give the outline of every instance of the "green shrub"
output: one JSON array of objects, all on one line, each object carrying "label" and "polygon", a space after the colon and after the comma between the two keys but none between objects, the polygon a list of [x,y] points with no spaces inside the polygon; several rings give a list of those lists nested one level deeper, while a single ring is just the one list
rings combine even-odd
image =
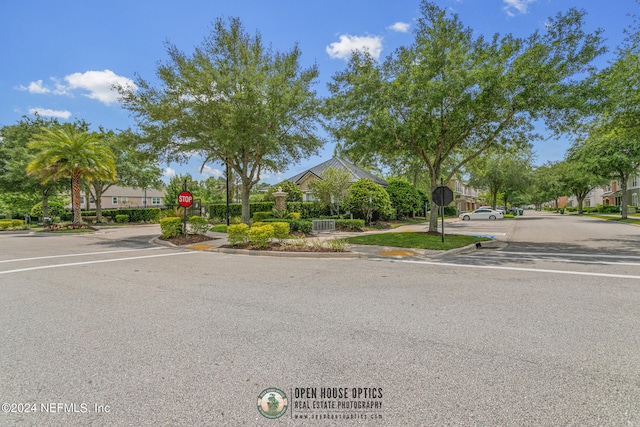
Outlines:
[{"label": "green shrub", "polygon": [[128,223],[129,221],[129,215],[119,214],[115,216],[116,223]]},{"label": "green shrub", "polygon": [[312,231],[313,226],[312,221],[306,220],[284,219],[265,219],[263,222],[270,224],[276,222],[285,222],[289,224],[291,232],[301,232],[305,234],[309,234],[313,232]]},{"label": "green shrub", "polygon": [[300,214],[300,218],[304,219],[315,218],[330,214],[330,209],[328,206],[317,203],[311,202],[287,202],[287,210],[290,214],[295,212]]},{"label": "green shrub", "polygon": [[161,236],[166,239],[167,238],[171,238],[176,237],[182,234],[182,222],[180,218],[176,217],[167,217],[169,218],[164,218],[160,220],[161,232]]},{"label": "green shrub", "polygon": [[0,230],[13,229],[22,229],[26,228],[26,226],[24,222],[24,220],[12,219],[8,219],[10,220],[0,220]]},{"label": "green shrub", "polygon": [[389,215],[393,212],[389,196],[385,189],[370,179],[362,178],[351,185],[349,194],[344,201],[343,207],[346,211],[350,211],[355,216],[361,219],[375,219],[382,216]]},{"label": "green shrub", "polygon": [[269,211],[270,212],[254,212],[253,215],[253,221],[256,222],[261,222],[263,219],[270,218],[273,216],[273,212]]},{"label": "green shrub", "polygon": [[[66,215],[66,210],[63,202],[58,200],[49,200],[48,205],[49,217],[60,217]],[[31,208],[30,215],[41,219],[43,218],[42,206],[42,202],[39,202]]]},{"label": "green shrub", "polygon": [[289,235],[290,229],[290,224],[286,222],[274,222],[269,224],[269,225],[273,227],[274,231],[274,237],[280,240],[286,239]]},{"label": "green shrub", "polygon": [[[102,209],[102,213],[103,219],[110,218],[115,218],[119,215],[129,215],[129,222],[142,222],[157,223],[161,217],[161,210],[158,208],[130,208],[126,209]],[[84,211],[80,213],[84,217],[96,217],[96,210],[91,211]],[[167,213],[171,211],[163,211]]]},{"label": "green shrub", "polygon": [[274,228],[272,225],[269,224],[258,227],[254,227],[248,230],[250,242],[254,245],[260,248],[265,248],[268,244],[270,239],[274,238]]},{"label": "green shrub", "polygon": [[[209,217],[213,218],[216,217],[222,218],[226,218],[226,206],[225,202],[220,204],[212,204],[208,206],[209,213]],[[252,215],[256,212],[270,212],[273,207],[274,203],[272,202],[256,202],[254,203],[250,203],[250,215]],[[229,213],[230,217],[241,217],[241,203],[229,203]]]},{"label": "green shrub", "polygon": [[365,225],[365,221],[361,219],[336,219],[336,229],[344,231],[362,231]]},{"label": "green shrub", "polygon": [[211,231],[216,232],[226,233],[227,231],[227,225],[225,224],[215,224],[211,229]]},{"label": "green shrub", "polygon": [[288,219],[293,219],[298,220],[302,217],[301,216],[300,212],[289,212],[286,217]]},{"label": "green shrub", "polygon": [[239,244],[246,243],[249,237],[249,227],[245,224],[241,223],[239,224],[234,224],[227,227],[228,240],[230,244],[235,245]]},{"label": "green shrub", "polygon": [[194,234],[205,235],[209,228],[209,224],[207,219],[199,216],[190,216],[187,221],[188,222],[190,231]]},{"label": "green shrub", "polygon": [[267,224],[266,222],[261,222],[262,221],[258,222],[253,222],[251,225],[251,227],[260,227],[264,225],[268,225]]}]

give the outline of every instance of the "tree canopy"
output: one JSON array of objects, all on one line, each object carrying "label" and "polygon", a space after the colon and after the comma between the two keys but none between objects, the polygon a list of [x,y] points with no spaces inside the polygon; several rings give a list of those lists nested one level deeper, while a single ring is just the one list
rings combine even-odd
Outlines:
[{"label": "tree canopy", "polygon": [[33,140],[28,145],[30,149],[38,150],[33,159],[27,166],[27,172],[37,177],[44,183],[58,180],[62,178],[70,178],[71,182],[73,213],[73,222],[77,225],[82,224],[81,212],[81,179],[90,180],[94,179],[111,180],[116,180],[115,156],[109,148],[103,145],[96,134],[88,133],[69,123],[53,129],[43,128],[41,133],[34,136]]},{"label": "tree canopy", "polygon": [[323,143],[316,133],[317,119],[320,102],[312,88],[318,76],[317,66],[303,69],[300,64],[301,52],[297,45],[286,53],[276,52],[264,45],[260,34],[248,35],[238,18],[230,18],[227,24],[223,19],[216,20],[210,34],[191,55],[184,54],[174,45],[167,45],[168,62],[158,65],[157,76],[163,84],[157,88],[141,78],[137,78],[138,91],[120,88],[125,107],[132,111],[145,135],[147,149],[162,154],[166,160],[185,160],[195,153],[201,155],[205,163],[218,161],[226,163],[240,176],[242,183],[242,221],[249,224],[249,198],[252,187],[259,181],[261,173],[282,171],[287,165],[314,154]]},{"label": "tree canopy", "polygon": [[[354,53],[346,69],[336,74],[330,86],[332,97],[326,102],[325,111],[330,120],[329,129],[353,158],[362,158],[365,154],[379,158],[403,156],[421,159],[428,172],[432,191],[443,176],[447,182],[470,161],[479,156],[493,145],[504,146],[534,139],[532,121],[542,120],[553,130],[563,130],[589,107],[586,85],[573,79],[578,75],[590,72],[590,62],[602,52],[600,33],[588,34],[582,30],[584,13],[573,9],[546,21],[546,33],[535,32],[526,39],[496,35],[489,40],[464,27],[456,15],[449,17],[446,11],[424,0],[421,6],[422,15],[417,21],[414,44],[398,49],[381,64],[376,63],[367,53]],[[430,231],[437,228],[436,209],[432,209]]]}]

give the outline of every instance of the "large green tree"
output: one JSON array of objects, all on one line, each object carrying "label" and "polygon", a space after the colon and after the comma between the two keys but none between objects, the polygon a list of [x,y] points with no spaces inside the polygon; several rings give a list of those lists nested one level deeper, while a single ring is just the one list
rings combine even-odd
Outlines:
[{"label": "large green tree", "polygon": [[[584,13],[573,9],[546,22],[546,33],[535,32],[526,39],[496,35],[488,40],[464,27],[456,15],[449,17],[446,11],[427,1],[421,4],[422,16],[417,20],[414,44],[399,49],[380,65],[365,53],[355,53],[344,71],[336,74],[330,86],[331,96],[326,105],[326,114],[332,119],[329,129],[355,159],[367,154],[384,159],[400,155],[420,159],[427,169],[432,190],[438,187],[441,177],[448,181],[469,162],[494,145],[503,146],[532,139],[532,121],[543,119],[551,130],[562,130],[587,108],[587,86],[572,79],[589,71],[589,64],[602,51],[599,33],[587,34],[582,30]],[[430,231],[437,230],[437,209],[431,209]]]},{"label": "large green tree", "polygon": [[560,171],[562,181],[569,192],[576,197],[578,204],[578,214],[583,214],[583,204],[584,200],[593,189],[599,186],[605,185],[609,182],[609,178],[598,173],[593,166],[592,162],[589,158],[585,157],[586,152],[581,152],[570,149],[563,163],[563,166]]},{"label": "large green tree", "polygon": [[318,77],[317,65],[304,69],[300,65],[301,52],[297,45],[286,53],[276,52],[264,45],[259,32],[252,36],[245,31],[239,19],[230,18],[227,25],[223,19],[216,20],[211,33],[192,55],[186,55],[173,45],[168,46],[169,61],[158,66],[157,75],[163,86],[156,88],[141,78],[136,79],[137,91],[121,88],[125,107],[134,113],[146,137],[150,151],[162,153],[167,160],[185,160],[194,153],[200,153],[206,163],[218,161],[228,164],[242,180],[242,221],[248,224],[250,220],[249,205],[251,191],[264,171],[280,172],[292,163],[316,153],[323,141],[316,135],[317,119],[320,102],[312,88]]},{"label": "large green tree", "polygon": [[[46,119],[36,116],[32,118],[24,117],[16,124],[0,128],[0,193],[4,193],[3,202],[4,210],[9,213],[23,215],[30,212],[31,207],[36,203],[35,199],[39,197],[42,202],[44,216],[49,216],[48,209],[48,201],[50,197],[68,189],[68,183],[58,182],[51,182],[44,183],[34,176],[27,175],[26,167],[35,155],[35,150],[28,148],[28,144],[36,134],[42,133],[42,128],[51,128],[61,126],[56,119]],[[84,122],[77,122],[76,126],[85,126]]]},{"label": "large green tree", "polygon": [[467,170],[470,176],[469,184],[476,188],[486,189],[492,207],[496,209],[498,195],[502,194],[505,207],[511,197],[526,191],[531,179],[531,173],[533,157],[530,145],[525,144],[519,147],[513,146],[507,150],[497,147],[488,150],[468,164]]},{"label": "large green tree", "polygon": [[621,214],[623,219],[627,219],[627,208],[629,201],[626,193],[629,179],[633,175],[637,173],[640,166],[640,127],[627,127],[613,126],[606,120],[594,125],[591,130],[587,139],[576,142],[572,148],[571,153],[572,158],[584,165],[585,172],[594,174],[609,181],[616,180],[621,193]]},{"label": "large green tree", "polygon": [[33,140],[28,144],[29,148],[37,151],[33,159],[27,166],[27,172],[37,177],[44,183],[70,177],[73,209],[73,224],[82,225],[81,208],[81,184],[83,179],[90,180],[94,179],[115,180],[116,176],[115,156],[109,148],[103,145],[96,134],[87,132],[67,123],[59,127],[51,129],[43,128],[41,133],[34,136]]}]

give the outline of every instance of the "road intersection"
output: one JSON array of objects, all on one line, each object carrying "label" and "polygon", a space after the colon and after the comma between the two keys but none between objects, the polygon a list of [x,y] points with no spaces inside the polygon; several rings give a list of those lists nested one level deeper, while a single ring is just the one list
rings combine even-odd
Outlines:
[{"label": "road intersection", "polygon": [[[635,244],[640,236],[640,227],[585,218],[526,212],[522,218],[492,223],[447,222],[447,232],[496,233],[497,248],[436,255],[382,256],[373,250],[366,258],[320,258],[252,256],[160,246],[150,243],[160,230],[155,226],[109,229],[90,235],[0,234],[0,329],[4,332],[0,355],[0,400],[10,405],[0,416],[0,425],[142,425],[435,425],[640,425],[640,254]],[[265,418],[256,408],[257,397],[270,387],[288,394],[290,408],[278,421]],[[341,400],[319,402],[324,410],[313,410],[315,400],[301,401],[299,390],[346,390]],[[353,398],[357,390],[377,390],[376,399]]]}]

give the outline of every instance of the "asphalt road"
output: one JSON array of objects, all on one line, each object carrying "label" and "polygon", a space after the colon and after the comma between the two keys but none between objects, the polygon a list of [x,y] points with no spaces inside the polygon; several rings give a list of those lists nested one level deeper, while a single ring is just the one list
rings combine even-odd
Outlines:
[{"label": "asphalt road", "polygon": [[[272,426],[276,425],[485,426],[640,426],[640,252],[636,248],[640,227],[588,219],[526,212],[524,217],[510,221],[449,223],[446,231],[483,235],[492,233],[502,244],[500,249],[431,257],[375,257],[368,259],[279,258],[225,254],[154,246],[148,242],[158,231],[157,227],[110,229],[94,235],[48,235],[0,234],[0,403],[0,426]],[[267,388],[277,388],[288,396],[288,409],[279,419],[267,419],[257,409],[258,396]]]}]

